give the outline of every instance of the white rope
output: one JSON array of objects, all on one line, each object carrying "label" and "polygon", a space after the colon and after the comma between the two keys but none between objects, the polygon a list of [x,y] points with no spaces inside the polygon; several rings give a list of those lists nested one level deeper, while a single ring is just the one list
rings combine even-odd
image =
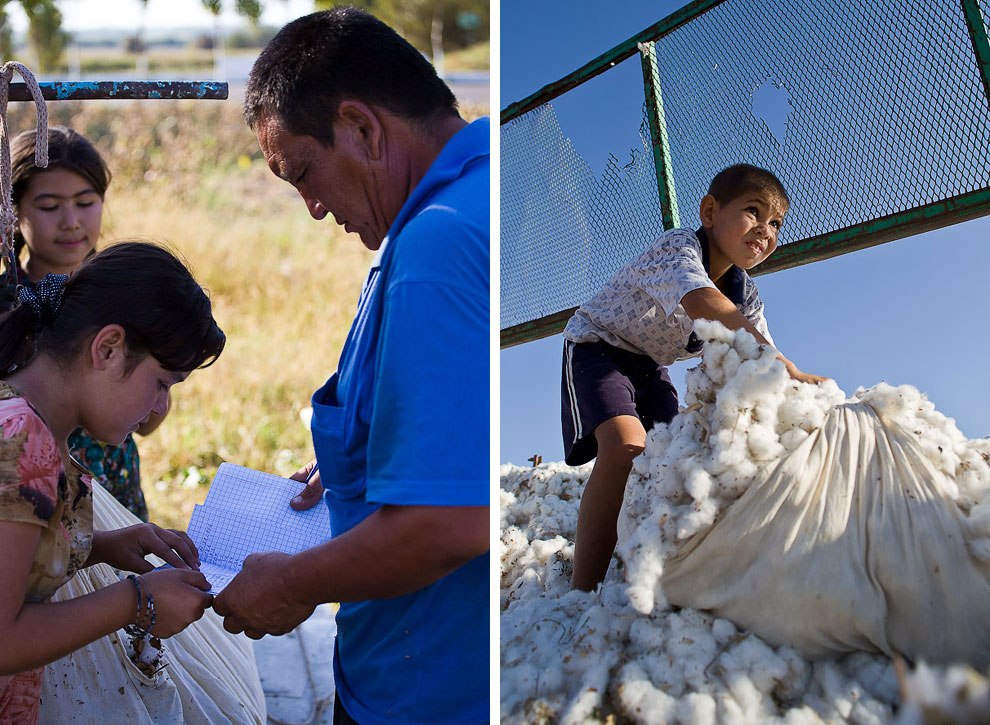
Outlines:
[{"label": "white rope", "polygon": [[40,88],[32,72],[25,66],[15,61],[7,61],[0,69],[0,236],[0,253],[7,266],[6,274],[11,275],[11,283],[16,285],[16,274],[17,262],[13,238],[16,221],[16,216],[13,209],[9,136],[7,120],[7,108],[9,97],[9,87],[15,70],[23,79],[33,98],[37,111],[35,163],[38,168],[48,167],[48,120],[47,107]]}]

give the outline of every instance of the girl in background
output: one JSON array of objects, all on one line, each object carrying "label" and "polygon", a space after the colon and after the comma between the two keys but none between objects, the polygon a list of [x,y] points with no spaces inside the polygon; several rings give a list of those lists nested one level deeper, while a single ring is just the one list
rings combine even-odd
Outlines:
[{"label": "girl in background", "polygon": [[[170,637],[201,617],[212,601],[207,580],[198,570],[198,554],[188,535],[144,523],[113,531],[93,532],[92,481],[70,456],[67,437],[82,425],[98,439],[118,445],[153,414],[164,414],[170,386],[217,359],[226,341],[212,315],[209,299],[182,263],[169,251],[149,243],[118,244],[84,261],[70,278],[52,273],[18,291],[18,305],[0,317],[0,643],[0,722],[34,723],[38,718],[43,665],[125,627],[136,636]],[[55,603],[48,600],[78,569],[102,562],[137,574],[81,597]],[[176,568],[152,572],[145,555],[156,554]]]},{"label": "girl in background", "polygon": [[[36,132],[32,130],[21,133],[11,142],[12,195],[17,217],[14,240],[19,262],[18,279],[19,284],[33,285],[49,273],[70,274],[89,256],[94,253],[101,233],[103,204],[112,175],[99,152],[86,138],[69,128],[56,126],[49,129],[49,166],[42,169],[35,165]],[[118,501],[143,521],[148,521],[148,510],[141,485],[139,453],[133,437],[130,433],[120,445],[109,445],[95,439],[82,428],[70,435],[69,446],[73,456],[85,466]],[[156,413],[135,432],[147,436],[158,427],[165,415]]]}]

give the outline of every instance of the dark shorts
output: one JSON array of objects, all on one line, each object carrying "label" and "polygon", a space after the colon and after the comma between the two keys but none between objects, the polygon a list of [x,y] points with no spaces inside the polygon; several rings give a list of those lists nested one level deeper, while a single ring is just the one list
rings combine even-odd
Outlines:
[{"label": "dark shorts", "polygon": [[565,462],[570,465],[581,465],[597,456],[596,428],[608,419],[623,415],[637,416],[648,432],[658,422],[670,422],[678,410],[678,397],[666,369],[647,356],[626,351],[603,342],[577,343],[565,340],[563,357],[561,415]]}]

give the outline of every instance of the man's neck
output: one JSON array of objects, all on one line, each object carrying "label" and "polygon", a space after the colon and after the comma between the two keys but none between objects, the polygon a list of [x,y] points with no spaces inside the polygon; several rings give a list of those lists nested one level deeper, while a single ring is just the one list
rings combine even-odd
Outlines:
[{"label": "man's neck", "polygon": [[413,152],[410,159],[413,179],[409,192],[418,184],[447,144],[455,135],[468,125],[466,121],[458,116],[444,116],[434,124],[431,124],[427,131],[412,130],[413,136],[419,138],[419,143],[413,143],[409,145]]}]

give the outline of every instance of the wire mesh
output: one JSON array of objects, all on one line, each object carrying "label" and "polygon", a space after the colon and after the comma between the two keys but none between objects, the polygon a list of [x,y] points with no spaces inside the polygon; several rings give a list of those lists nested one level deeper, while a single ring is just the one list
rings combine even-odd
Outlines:
[{"label": "wire mesh", "polygon": [[[699,225],[697,206],[712,176],[723,167],[742,161],[772,169],[783,181],[791,198],[791,208],[780,235],[783,246],[983,190],[990,186],[990,109],[962,9],[958,0],[919,3],[914,0],[845,0],[781,3],[771,0],[727,0],[655,41],[655,81],[662,90],[665,128],[680,226]],[[653,240],[661,227],[649,134],[645,130],[629,166],[610,165],[597,179],[556,124],[553,109],[546,104],[502,126],[501,328],[505,329],[573,307],[594,293],[614,270]],[[990,0],[978,0],[986,33]]]},{"label": "wire mesh", "polygon": [[577,305],[596,291],[614,270],[663,230],[657,198],[655,173],[648,147],[649,132],[644,122],[640,127],[641,146],[630,153],[630,160],[624,164],[611,154],[600,178],[565,136],[552,106],[546,104],[501,127],[501,147],[512,149],[512,153],[503,153],[500,228],[500,239],[527,240],[527,243],[500,244],[501,296],[501,324],[503,328],[553,313]]}]

